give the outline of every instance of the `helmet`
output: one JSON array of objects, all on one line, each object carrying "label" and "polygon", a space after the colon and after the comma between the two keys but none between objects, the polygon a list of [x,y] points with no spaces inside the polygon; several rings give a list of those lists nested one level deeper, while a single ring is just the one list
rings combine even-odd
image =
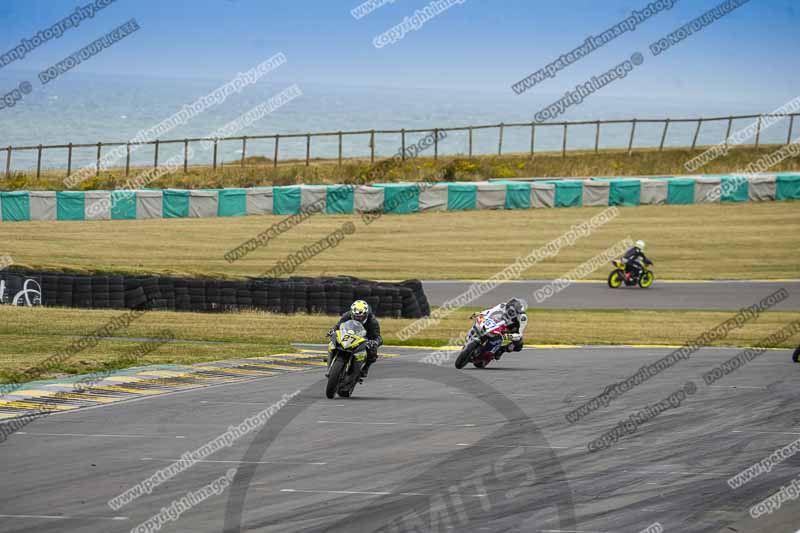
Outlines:
[{"label": "helmet", "polygon": [[509,300],[506,304],[506,313],[510,316],[515,317],[520,315],[524,313],[527,307],[527,305],[525,301],[515,297]]},{"label": "helmet", "polygon": [[353,318],[360,322],[364,322],[370,313],[370,309],[368,304],[362,300],[357,300],[351,305],[350,310]]},{"label": "helmet", "polygon": [[642,240],[637,240],[635,244],[636,247],[643,251],[645,247],[645,242]]}]

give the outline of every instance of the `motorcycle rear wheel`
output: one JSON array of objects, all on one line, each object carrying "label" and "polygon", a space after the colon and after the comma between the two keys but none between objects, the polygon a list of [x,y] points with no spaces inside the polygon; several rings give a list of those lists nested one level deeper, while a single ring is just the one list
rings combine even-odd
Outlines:
[{"label": "motorcycle rear wheel", "polygon": [[461,369],[469,362],[472,357],[473,352],[478,345],[478,341],[471,341],[464,347],[458,356],[455,361],[455,369]]},{"label": "motorcycle rear wheel", "polygon": [[331,400],[335,397],[340,381],[341,375],[344,371],[345,360],[341,357],[336,357],[331,367],[326,387],[326,397]]},{"label": "motorcycle rear wheel", "polygon": [[619,288],[623,282],[623,278],[621,274],[620,275],[620,270],[616,269],[609,274],[608,281],[608,286],[612,288]]}]

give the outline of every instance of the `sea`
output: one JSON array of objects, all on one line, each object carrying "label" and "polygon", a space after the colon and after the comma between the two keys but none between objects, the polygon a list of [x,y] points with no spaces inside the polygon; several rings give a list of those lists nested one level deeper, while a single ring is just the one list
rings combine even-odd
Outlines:
[{"label": "sea", "polygon": [[[76,73],[43,86],[32,78],[33,91],[12,106],[0,110],[0,147],[58,144],[90,144],[127,141],[227,82],[223,79],[174,79],[92,75]],[[534,113],[554,100],[552,96],[516,95],[510,90],[496,93],[460,88],[451,90],[329,85],[322,83],[298,83],[302,95],[242,130],[237,135],[264,135],[337,131],[426,129],[488,125],[532,121]],[[721,101],[717,98],[666,101],[644,95],[636,98],[595,94],[554,120],[563,121],[663,118],[689,118],[766,113],[777,107],[778,103]],[[160,140],[205,137],[293,84],[264,78],[161,135]],[[531,127],[504,128],[502,153],[530,151]],[[600,148],[626,148],[630,139],[631,124],[601,126]],[[549,126],[536,128],[535,151],[562,150],[563,126]],[[498,154],[499,128],[475,129],[473,136],[473,154]],[[567,149],[591,149],[595,145],[595,125],[568,127]],[[664,124],[637,124],[633,147],[659,146]],[[344,135],[343,157],[370,157],[370,135]],[[665,146],[691,146],[696,123],[670,124]],[[438,144],[439,155],[467,154],[468,132],[451,132]],[[337,158],[338,137],[311,138],[311,158]],[[278,155],[280,160],[305,158],[306,138],[280,139]],[[376,134],[375,143],[376,157],[389,157],[399,152],[401,144],[400,134]],[[698,144],[711,144],[723,141],[728,122],[704,123],[697,140]],[[19,151],[12,151],[11,169],[25,171],[36,169],[37,150]],[[220,142],[218,160],[225,165],[238,162],[242,154],[242,141]],[[67,149],[43,150],[42,168],[58,169],[67,167]],[[760,140],[764,144],[786,142],[788,119],[764,130]],[[274,140],[247,140],[247,156],[273,157]],[[74,148],[72,169],[94,165],[97,148]],[[141,146],[133,152],[131,165],[151,165],[154,158],[154,146]],[[23,74],[0,71],[0,94],[18,85]],[[213,150],[193,150],[190,165],[211,164]],[[183,144],[161,145],[159,161],[183,153]],[[734,120],[733,131],[751,124],[753,120]],[[406,134],[407,146],[418,141],[424,134]],[[0,171],[5,169],[6,153],[0,150]],[[795,125],[795,135],[800,132],[800,122]],[[116,164],[124,166],[124,157]]]}]

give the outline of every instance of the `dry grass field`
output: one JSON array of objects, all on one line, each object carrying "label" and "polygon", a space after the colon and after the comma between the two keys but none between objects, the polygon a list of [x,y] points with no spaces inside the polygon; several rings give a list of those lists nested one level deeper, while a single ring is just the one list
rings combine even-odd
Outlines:
[{"label": "dry grass field", "polygon": [[[324,343],[326,330],[335,322],[335,317],[316,315],[289,316],[257,312],[229,313],[225,315],[152,311],[145,314],[115,335],[119,337],[138,338],[160,337],[168,330],[177,342],[160,346],[152,353],[136,361],[136,365],[148,364],[187,363],[274,354],[288,349],[291,342]],[[530,310],[526,344],[679,344],[728,319],[733,313],[722,311],[636,311],[586,310]],[[0,381],[11,381],[21,372],[63,349],[79,335],[88,335],[124,311],[45,308],[0,307]],[[401,329],[411,323],[412,319],[381,319],[382,331],[387,343],[432,346],[446,345],[465,334],[471,323],[469,316],[477,308],[461,308],[437,324],[427,329],[411,342],[401,343],[396,335]],[[118,341],[106,340],[62,363],[53,375],[83,373],[118,367],[117,361],[140,345],[135,341]],[[750,345],[790,322],[800,319],[800,312],[769,312],[718,341],[716,345]]]},{"label": "dry grass field", "polygon": [[[366,225],[358,215],[316,215],[231,264],[222,255],[284,218],[276,215],[230,218],[65,222],[31,222],[3,224],[3,242],[0,254],[9,254],[16,263],[34,267],[189,274],[229,277],[256,276],[350,221],[355,224],[355,231],[334,248],[327,249],[298,267],[294,276],[349,275],[378,280],[423,279],[486,279],[516,260],[565,233],[571,227],[601,212],[604,208],[567,208],[532,210],[422,213],[413,215],[386,215]],[[559,277],[624,238],[645,239],[658,279],[800,279],[800,202],[780,203],[625,207],[614,220],[521,274],[523,279],[549,279]],[[605,279],[609,271],[599,269],[588,279]]]}]

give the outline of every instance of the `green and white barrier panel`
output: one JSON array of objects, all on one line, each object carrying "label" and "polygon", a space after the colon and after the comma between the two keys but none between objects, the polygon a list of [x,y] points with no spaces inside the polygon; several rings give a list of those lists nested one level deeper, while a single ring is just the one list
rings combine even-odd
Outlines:
[{"label": "green and white barrier panel", "polygon": [[0,192],[0,212],[4,222],[50,220],[113,220],[227,217],[253,215],[291,215],[303,213],[343,214],[377,212],[396,214],[435,211],[454,211],[488,209],[525,209],[591,206],[682,205],[695,203],[800,200],[800,172],[742,177],[723,175],[682,176],[645,178],[605,178],[516,181],[465,182],[426,184],[405,183],[368,186],[322,185],[191,190],[81,191],[50,192],[46,191],[24,191]]}]

